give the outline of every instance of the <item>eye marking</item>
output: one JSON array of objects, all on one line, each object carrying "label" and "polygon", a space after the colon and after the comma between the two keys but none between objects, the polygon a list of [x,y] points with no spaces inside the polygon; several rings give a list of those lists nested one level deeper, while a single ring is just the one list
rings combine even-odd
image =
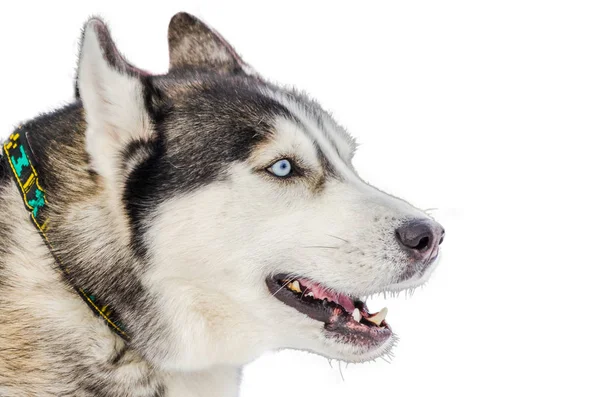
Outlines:
[{"label": "eye marking", "polygon": [[291,174],[293,169],[291,161],[287,159],[280,159],[271,165],[267,170],[269,172],[275,176],[281,178],[289,177]]}]

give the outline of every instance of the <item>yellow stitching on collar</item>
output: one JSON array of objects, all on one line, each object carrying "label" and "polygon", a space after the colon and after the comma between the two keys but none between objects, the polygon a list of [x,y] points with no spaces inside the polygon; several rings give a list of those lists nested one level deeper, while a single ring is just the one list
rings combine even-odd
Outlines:
[{"label": "yellow stitching on collar", "polygon": [[[99,307],[94,304],[94,303],[82,288],[76,287],[79,291],[86,299],[89,303],[96,311],[98,313],[103,317],[105,321],[111,325],[114,329],[127,338],[130,338],[126,333],[101,311]],[[50,247],[51,249],[55,250],[45,233],[42,231],[41,227],[37,221],[31,213],[31,218]],[[58,260],[62,268],[66,270],[66,268],[56,253],[55,255],[56,259]]]},{"label": "yellow stitching on collar", "polygon": [[[28,158],[31,174],[26,182],[24,187],[12,163],[8,150],[12,144],[12,148],[16,148],[18,143],[15,142],[19,137],[20,133],[14,133],[10,135],[10,141],[2,146],[6,155],[6,159],[10,166],[16,179],[22,193],[25,205],[31,210],[34,208],[28,203],[27,194],[34,183],[43,194],[46,201],[45,191],[40,185],[37,171],[33,165],[30,158]],[[108,306],[105,306],[101,309],[95,304],[82,288],[76,287],[79,292],[103,319],[128,341],[129,335],[124,331],[108,317],[112,311],[105,312]],[[54,257],[58,261],[61,268],[67,275],[69,273],[67,268],[62,262],[44,231],[47,227],[48,219],[46,219],[43,225],[40,225],[31,211],[30,217],[47,244],[53,252]]]}]

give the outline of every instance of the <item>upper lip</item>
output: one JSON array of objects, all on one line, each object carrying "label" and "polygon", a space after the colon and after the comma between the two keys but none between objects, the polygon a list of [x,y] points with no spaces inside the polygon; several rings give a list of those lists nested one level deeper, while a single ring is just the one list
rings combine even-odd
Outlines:
[{"label": "upper lip", "polygon": [[435,250],[429,257],[423,260],[416,261],[412,261],[408,263],[405,270],[399,275],[398,279],[398,283],[406,281],[412,278],[416,275],[420,277],[424,275],[427,270],[437,259],[439,255],[439,250]]}]

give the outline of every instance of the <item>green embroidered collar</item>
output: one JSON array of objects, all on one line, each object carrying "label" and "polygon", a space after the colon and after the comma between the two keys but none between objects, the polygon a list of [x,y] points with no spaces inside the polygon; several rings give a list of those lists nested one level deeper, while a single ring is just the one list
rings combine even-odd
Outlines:
[{"label": "green embroidered collar", "polygon": [[69,271],[58,256],[46,233],[48,228],[49,220],[45,215],[45,209],[48,203],[46,193],[40,184],[39,175],[34,164],[35,158],[26,138],[22,136],[27,133],[20,128],[8,137],[10,138],[3,144],[3,151],[22,196],[25,207],[30,214],[31,220],[49,249],[66,279],[95,314],[104,320],[109,327],[125,341],[129,341],[129,336],[108,305],[105,305],[91,293],[73,284],[68,276]]}]

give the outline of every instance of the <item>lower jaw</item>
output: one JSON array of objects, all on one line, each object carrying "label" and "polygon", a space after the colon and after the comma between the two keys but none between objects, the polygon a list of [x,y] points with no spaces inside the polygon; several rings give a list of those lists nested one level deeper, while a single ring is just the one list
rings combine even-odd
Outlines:
[{"label": "lower jaw", "polygon": [[371,340],[367,341],[357,341],[354,336],[349,336],[336,332],[332,333],[325,328],[323,330],[323,339],[328,349],[320,353],[327,358],[343,361],[349,363],[362,363],[371,361],[389,355],[397,339],[392,335],[382,340],[378,341]]}]

